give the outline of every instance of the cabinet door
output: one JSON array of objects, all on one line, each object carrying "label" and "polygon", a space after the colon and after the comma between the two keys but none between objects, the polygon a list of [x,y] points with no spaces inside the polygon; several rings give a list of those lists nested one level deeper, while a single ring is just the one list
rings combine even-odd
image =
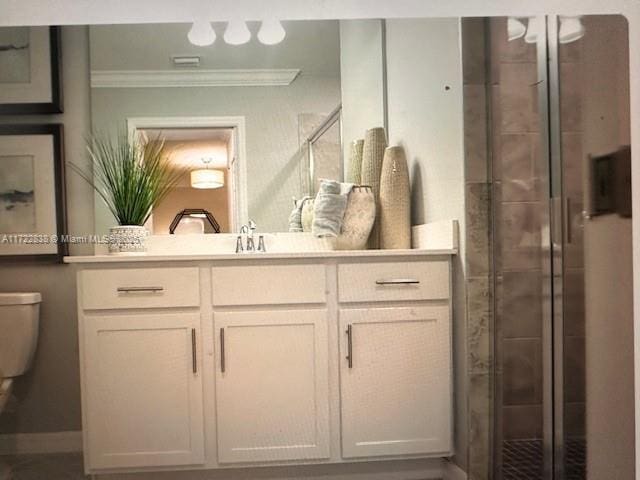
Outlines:
[{"label": "cabinet door", "polygon": [[85,430],[88,434],[89,463],[90,469],[204,464],[203,407],[202,382],[197,352],[200,318],[199,314],[159,314],[84,316],[84,360]]},{"label": "cabinet door", "polygon": [[403,308],[381,308],[342,310],[340,314],[340,365],[342,429],[342,453],[345,458],[395,455],[448,454],[451,450],[452,433],[451,426],[451,365],[449,308],[445,306],[419,306]]},{"label": "cabinet door", "polygon": [[218,458],[220,463],[277,461],[329,458],[327,310],[273,311],[218,313],[214,314],[217,361],[216,383]]}]

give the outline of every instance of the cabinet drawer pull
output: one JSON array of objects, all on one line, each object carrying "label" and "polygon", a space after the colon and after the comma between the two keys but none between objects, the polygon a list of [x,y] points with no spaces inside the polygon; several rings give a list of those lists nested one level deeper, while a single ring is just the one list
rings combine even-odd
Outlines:
[{"label": "cabinet drawer pull", "polygon": [[352,326],[353,325],[349,324],[346,331],[347,337],[347,354],[346,358],[348,362],[348,368],[352,369],[353,365],[353,347],[352,343],[353,339]]},{"label": "cabinet drawer pull", "polygon": [[117,288],[117,292],[121,293],[144,292],[160,292],[164,290],[164,288],[160,286],[150,286],[146,287],[119,287]]},{"label": "cabinet drawer pull", "polygon": [[192,370],[195,375],[197,372],[197,348],[196,333],[196,329],[192,328],[191,332],[192,350]]},{"label": "cabinet drawer pull", "polygon": [[420,284],[420,281],[418,279],[403,278],[399,279],[388,279],[376,280],[376,285],[411,285]]},{"label": "cabinet drawer pull", "polygon": [[224,328],[220,328],[220,352],[221,372],[224,373],[225,371],[225,339],[224,335],[225,333]]}]

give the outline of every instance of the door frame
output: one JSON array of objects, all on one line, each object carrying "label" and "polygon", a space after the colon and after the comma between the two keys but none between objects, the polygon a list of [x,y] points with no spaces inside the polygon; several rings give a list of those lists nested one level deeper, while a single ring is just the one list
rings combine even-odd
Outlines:
[{"label": "door frame", "polygon": [[130,138],[133,138],[138,130],[155,129],[176,129],[197,128],[201,129],[226,128],[233,130],[233,153],[229,170],[230,187],[229,192],[229,198],[232,207],[230,211],[230,232],[236,232],[240,230],[241,225],[246,224],[248,220],[247,166],[246,141],[246,128],[244,116],[191,116],[187,117],[175,116],[167,116],[165,117],[130,117],[126,119],[127,128]]}]

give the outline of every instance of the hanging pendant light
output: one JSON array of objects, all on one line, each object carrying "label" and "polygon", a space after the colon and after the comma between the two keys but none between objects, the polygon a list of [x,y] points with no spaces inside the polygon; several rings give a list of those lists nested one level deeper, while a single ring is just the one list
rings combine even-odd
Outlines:
[{"label": "hanging pendant light", "polygon": [[258,39],[262,44],[269,45],[274,45],[283,41],[286,35],[286,32],[279,20],[274,18],[272,19],[268,19],[263,21],[257,35]]},{"label": "hanging pendant light", "polygon": [[241,45],[246,43],[250,41],[251,37],[251,33],[249,30],[245,21],[233,19],[228,22],[228,24],[224,34],[224,39],[227,44],[234,45]]},{"label": "hanging pendant light", "polygon": [[210,158],[203,158],[202,161],[206,168],[191,171],[190,175],[191,185],[193,188],[202,189],[214,189],[224,187],[224,178],[225,176],[223,171],[214,169],[209,169],[209,164],[212,159]]},{"label": "hanging pendant light", "polygon": [[188,38],[189,42],[196,46],[208,46],[214,43],[216,39],[216,34],[210,22],[205,20],[195,20],[188,34]]}]

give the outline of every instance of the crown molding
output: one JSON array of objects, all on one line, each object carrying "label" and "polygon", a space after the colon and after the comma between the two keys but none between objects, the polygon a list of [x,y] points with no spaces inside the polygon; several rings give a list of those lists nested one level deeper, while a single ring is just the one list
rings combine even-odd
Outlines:
[{"label": "crown molding", "polygon": [[216,70],[99,70],[91,70],[91,88],[167,88],[190,87],[232,87],[255,86],[286,86],[291,84],[300,73],[300,69],[220,69]]}]

